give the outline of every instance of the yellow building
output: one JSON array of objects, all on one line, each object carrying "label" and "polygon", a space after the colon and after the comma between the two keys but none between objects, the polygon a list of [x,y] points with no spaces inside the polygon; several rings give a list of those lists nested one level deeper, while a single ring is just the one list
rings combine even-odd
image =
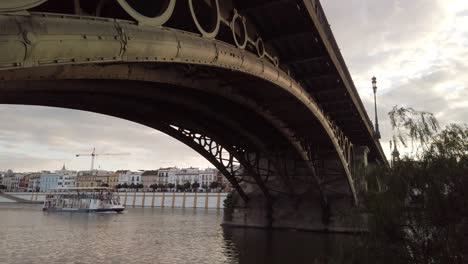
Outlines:
[{"label": "yellow building", "polygon": [[76,178],[76,184],[75,182],[76,187],[100,187],[104,184],[106,184],[110,187],[115,187],[116,184],[117,186],[118,180],[118,175],[112,172],[106,171],[100,171],[97,170],[93,171],[82,171],[78,172],[78,174]]},{"label": "yellow building", "polygon": [[96,182],[101,184],[107,184],[107,186],[111,188],[115,188],[116,187],[118,183],[119,175],[118,173],[110,173],[112,174],[102,175],[97,175],[96,178]]},{"label": "yellow building", "polygon": [[98,183],[96,181],[96,176],[93,172],[87,171],[80,171],[77,176],[76,179],[75,186],[78,187],[98,187]]}]

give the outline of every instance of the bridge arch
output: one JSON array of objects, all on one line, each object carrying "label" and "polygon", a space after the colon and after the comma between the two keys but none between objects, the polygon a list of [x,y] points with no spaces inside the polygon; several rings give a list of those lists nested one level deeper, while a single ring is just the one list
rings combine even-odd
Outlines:
[{"label": "bridge arch", "polygon": [[[136,64],[102,65],[68,65],[37,68],[37,71],[28,71],[28,76],[24,76],[21,70],[10,71],[1,77],[6,81],[4,88],[13,80],[64,80],[69,81],[75,79],[79,79],[100,80],[105,79],[141,81],[155,83],[159,83],[182,86],[204,92],[211,93],[234,102],[261,116],[272,126],[271,131],[278,131],[284,138],[276,140],[280,142],[286,138],[300,159],[309,159],[308,153],[305,151],[306,145],[293,137],[295,136],[287,133],[291,130],[286,129],[286,124],[270,113],[269,110],[265,110],[254,101],[235,93],[228,92],[236,87],[219,81],[227,77],[220,78],[213,76],[214,78],[203,77],[203,69],[199,66],[185,67],[175,66],[174,70],[167,66],[161,67],[150,67]],[[122,96],[127,97],[138,94],[138,90],[135,89]],[[92,92],[97,93],[104,87],[93,89]],[[166,93],[164,96],[168,100],[171,95]],[[18,86],[14,85],[14,90],[18,91]],[[314,170],[313,164],[309,164],[312,166],[308,169]],[[235,129],[236,125],[232,125],[230,129]],[[210,73],[215,70],[209,69]],[[262,141],[257,139],[257,143]],[[195,71],[199,71],[196,75]]]},{"label": "bridge arch", "polygon": [[[64,17],[50,14],[45,15],[32,13],[30,17],[14,18],[2,17],[2,22],[13,27],[20,25],[23,39],[18,39],[17,35],[11,36],[11,44],[17,52],[14,59],[23,58],[21,62],[11,64],[10,68],[25,68],[49,65],[65,65],[107,63],[155,63],[164,62],[191,65],[208,66],[249,75],[255,77],[247,80],[254,82],[260,80],[280,89],[282,93],[295,101],[296,107],[301,108],[302,114],[318,124],[316,128],[326,135],[326,139],[334,148],[338,159],[341,163],[354,201],[357,201],[351,170],[349,151],[344,143],[343,134],[338,127],[333,124],[310,95],[290,76],[279,68],[249,52],[234,47],[222,42],[210,40],[172,29],[137,26],[124,21],[85,19],[67,21],[69,27],[75,23],[71,32],[60,25]],[[282,133],[305,161],[319,188],[324,180],[318,176],[314,164],[308,136],[299,135],[294,128],[289,130],[290,125],[282,121],[288,117],[277,117],[268,110],[264,109],[248,96],[241,98],[236,94],[229,97],[249,106],[270,121],[277,131]],[[133,72],[121,73],[108,72],[106,77],[97,78],[109,78],[143,80],[153,77],[143,75],[149,72],[147,67],[138,75]],[[259,56],[267,55],[269,61],[273,57],[266,53],[259,36],[255,44],[262,46]],[[82,28],[90,21],[94,22],[95,28]],[[34,27],[37,23],[41,24],[41,30]],[[166,81],[177,81],[168,77]]]},{"label": "bridge arch", "polygon": [[[0,54],[0,103],[34,104],[67,107],[109,114],[141,123],[163,131],[190,146],[209,160],[229,178],[244,200],[248,199],[238,181],[249,183],[267,198],[271,206],[272,197],[280,195],[300,196],[312,192],[317,194],[324,210],[328,210],[329,199],[350,201],[356,205],[358,201],[353,178],[354,143],[372,146],[375,159],[380,147],[368,134],[370,126],[355,94],[350,90],[348,77],[329,48],[330,34],[319,27],[310,31],[311,21],[303,16],[304,11],[310,12],[310,3],[301,1],[279,1],[260,3],[248,1],[189,0],[185,1],[166,0],[147,5],[135,0],[101,1],[22,0],[27,11],[17,14],[0,15],[0,22],[6,26],[0,29],[0,46],[12,52]],[[276,32],[264,27],[272,24],[276,29],[285,20],[298,27],[292,32],[286,31]],[[319,87],[324,83],[310,80],[324,78],[337,82],[332,89]],[[352,111],[330,107],[337,96]],[[302,15],[290,19],[278,12],[284,8],[293,13],[298,12]],[[0,11],[9,12],[14,11],[11,6],[0,4]],[[324,17],[312,15],[312,22],[323,23]],[[131,112],[116,108],[116,103],[135,110]],[[320,13],[320,3],[312,1],[315,11]],[[233,170],[234,163],[242,165],[242,170]],[[271,8],[272,12],[264,16],[262,12]],[[239,171],[250,176],[239,177]],[[356,123],[348,126],[350,120]]]}]

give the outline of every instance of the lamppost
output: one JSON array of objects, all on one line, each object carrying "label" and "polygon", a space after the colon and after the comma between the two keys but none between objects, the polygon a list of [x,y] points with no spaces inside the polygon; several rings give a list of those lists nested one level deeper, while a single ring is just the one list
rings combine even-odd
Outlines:
[{"label": "lamppost", "polygon": [[377,86],[376,83],[376,78],[375,75],[372,79],[372,85],[374,96],[375,114],[375,127],[374,136],[376,139],[380,139],[381,137],[379,129],[378,119],[377,112],[376,95]]}]

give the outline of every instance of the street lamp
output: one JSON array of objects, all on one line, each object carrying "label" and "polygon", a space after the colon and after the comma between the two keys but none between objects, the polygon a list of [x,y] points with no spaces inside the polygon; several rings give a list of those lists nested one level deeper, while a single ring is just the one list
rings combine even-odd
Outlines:
[{"label": "street lamp", "polygon": [[376,95],[376,93],[377,87],[376,82],[377,84],[375,75],[372,79],[372,85],[374,96],[375,114],[375,127],[374,136],[376,139],[380,139],[381,137],[379,129],[378,118],[377,112]]}]

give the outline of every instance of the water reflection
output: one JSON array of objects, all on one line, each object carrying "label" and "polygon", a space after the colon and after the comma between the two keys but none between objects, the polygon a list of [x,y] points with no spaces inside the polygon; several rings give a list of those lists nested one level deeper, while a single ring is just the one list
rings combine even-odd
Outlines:
[{"label": "water reflection", "polygon": [[347,235],[337,235],[282,231],[269,231],[257,229],[221,228],[222,212],[215,210],[157,208],[151,209],[130,209],[124,214],[43,213],[39,207],[31,206],[24,207],[16,206],[0,205],[0,263],[351,263],[350,257],[359,245],[359,237]]},{"label": "water reflection", "polygon": [[225,254],[231,254],[234,259],[239,263],[245,264],[256,263],[350,263],[354,252],[359,249],[360,245],[361,237],[342,234],[331,234],[304,232],[297,232],[286,230],[269,231],[258,229],[223,228],[224,240],[225,246],[228,250]]}]

